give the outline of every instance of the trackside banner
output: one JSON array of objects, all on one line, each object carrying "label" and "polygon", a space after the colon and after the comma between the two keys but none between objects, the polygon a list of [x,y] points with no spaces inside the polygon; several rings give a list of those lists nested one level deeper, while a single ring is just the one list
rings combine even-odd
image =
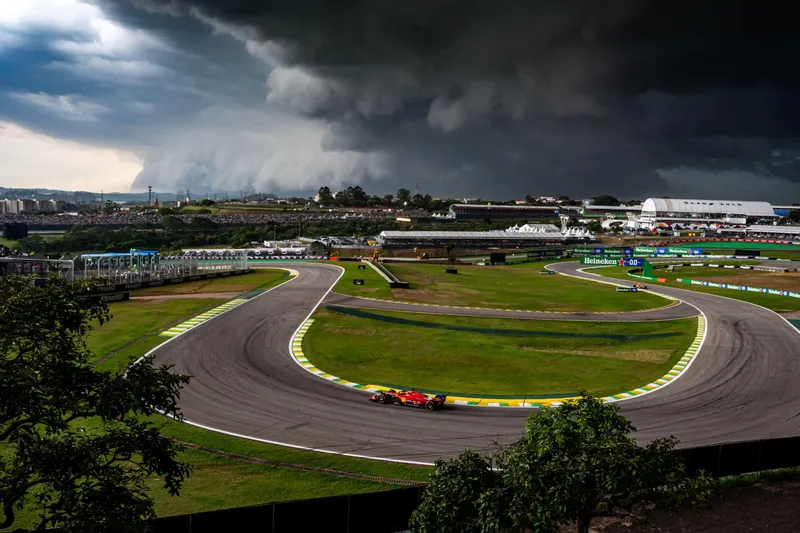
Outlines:
[{"label": "trackside banner", "polygon": [[668,254],[687,255],[702,255],[702,249],[678,247],[635,247],[634,252],[637,254],[649,254],[664,255]]},{"label": "trackside banner", "polygon": [[781,290],[729,284],[687,279],[677,278],[677,282],[697,285],[718,288],[744,291],[783,296],[786,296],[796,298],[800,298],[800,293],[789,291],[785,291]]},{"label": "trackside banner", "polygon": [[632,256],[634,252],[634,249],[629,247],[625,247],[621,248],[573,248],[571,251],[573,255],[584,255],[607,256]]},{"label": "trackside banner", "polygon": [[593,257],[581,257],[581,264],[586,265],[609,266],[620,266],[620,260],[615,258]]},{"label": "trackside banner", "polygon": [[606,266],[620,266],[643,267],[647,264],[647,260],[643,258],[625,257],[581,257],[581,264],[587,265]]}]

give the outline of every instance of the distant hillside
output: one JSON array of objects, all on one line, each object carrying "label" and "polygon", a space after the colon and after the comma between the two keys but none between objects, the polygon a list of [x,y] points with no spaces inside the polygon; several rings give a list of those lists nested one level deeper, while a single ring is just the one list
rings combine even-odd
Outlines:
[{"label": "distant hillside", "polygon": [[[23,189],[19,188],[10,188],[0,187],[0,198],[21,198],[62,200],[75,203],[100,201],[101,197],[105,200],[109,200],[120,203],[131,202],[142,202],[148,200],[148,192],[134,193],[108,192],[103,193],[86,191],[70,191],[40,188]],[[162,201],[175,201],[177,195],[173,193],[159,192],[153,191],[152,196]]]}]

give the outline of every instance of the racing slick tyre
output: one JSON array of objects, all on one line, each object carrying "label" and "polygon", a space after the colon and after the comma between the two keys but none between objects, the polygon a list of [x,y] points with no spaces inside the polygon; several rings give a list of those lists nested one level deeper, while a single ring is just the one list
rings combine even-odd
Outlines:
[{"label": "racing slick tyre", "polygon": [[434,402],[429,400],[429,401],[426,402],[425,407],[427,410],[431,411],[435,410],[436,406],[435,406]]},{"label": "racing slick tyre", "polygon": [[385,394],[379,394],[379,396],[377,398],[378,403],[383,404],[385,404],[387,400],[387,398]]}]

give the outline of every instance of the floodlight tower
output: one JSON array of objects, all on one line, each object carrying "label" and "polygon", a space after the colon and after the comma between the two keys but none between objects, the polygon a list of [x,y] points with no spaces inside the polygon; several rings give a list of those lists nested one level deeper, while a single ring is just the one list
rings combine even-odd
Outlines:
[{"label": "floodlight tower", "polygon": [[559,214],[559,216],[561,223],[561,230],[562,234],[566,234],[568,229],[568,223],[570,219],[570,216],[565,214]]}]

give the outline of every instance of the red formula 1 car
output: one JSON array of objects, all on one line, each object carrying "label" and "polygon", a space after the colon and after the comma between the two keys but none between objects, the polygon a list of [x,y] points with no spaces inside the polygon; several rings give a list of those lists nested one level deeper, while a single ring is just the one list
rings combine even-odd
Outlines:
[{"label": "red formula 1 car", "polygon": [[384,392],[373,394],[369,400],[383,404],[391,403],[413,407],[424,408],[430,411],[436,410],[442,408],[445,404],[446,396],[442,395],[438,395],[430,396],[413,390],[403,391],[396,391],[391,389]]}]

